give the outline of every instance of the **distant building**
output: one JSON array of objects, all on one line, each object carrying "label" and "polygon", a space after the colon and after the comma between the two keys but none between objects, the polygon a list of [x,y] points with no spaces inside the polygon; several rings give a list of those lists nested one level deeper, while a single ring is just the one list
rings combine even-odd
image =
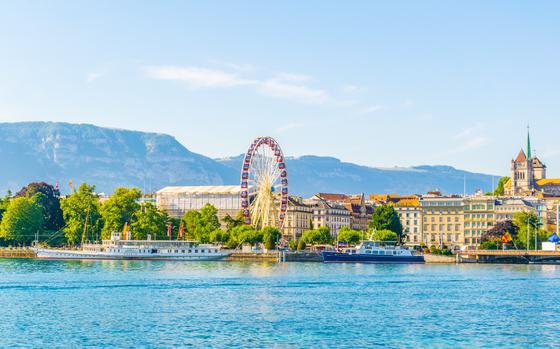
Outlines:
[{"label": "distant building", "polygon": [[337,237],[339,229],[344,226],[350,227],[351,217],[351,213],[345,208],[343,204],[336,201],[327,201],[324,195],[317,194],[310,198],[305,200],[306,203],[313,206],[313,228],[316,229],[320,227],[328,227],[333,238]]},{"label": "distant building", "polygon": [[302,234],[305,230],[312,229],[313,223],[313,206],[305,203],[301,197],[289,196],[286,216],[282,233],[284,240],[296,240],[300,239]]},{"label": "distant building", "polygon": [[191,210],[198,210],[208,203],[217,208],[220,221],[228,214],[234,218],[241,209],[240,194],[240,186],[174,186],[166,187],[156,192],[156,206],[163,209],[171,216],[176,218],[180,218],[187,212]]},{"label": "distant building", "polygon": [[420,201],[421,212],[423,219],[423,235],[424,241],[427,246],[440,246],[444,245],[450,248],[460,247],[465,244],[464,237],[464,207],[463,198],[454,196],[448,197],[439,197],[423,197]]},{"label": "distant building", "polygon": [[492,196],[476,195],[464,198],[464,233],[465,245],[472,246],[476,248],[480,245],[482,234],[493,227],[496,223],[496,198]]},{"label": "distant building", "polygon": [[420,245],[420,243],[424,242],[422,224],[422,211],[420,207],[420,201],[417,197],[416,199],[410,199],[402,200],[393,205],[394,208],[399,215],[403,230],[407,237],[405,243],[408,245]]},{"label": "distant building", "polygon": [[505,183],[504,187],[505,195],[510,196],[532,196],[539,193],[545,196],[551,196],[560,197],[560,178],[550,179],[546,179],[546,165],[538,158],[532,155],[530,135],[528,132],[527,137],[527,144],[526,153],[522,148],[519,152],[516,158],[511,160],[511,170],[510,179]]},{"label": "distant building", "polygon": [[349,195],[343,194],[323,193],[319,193],[314,195],[311,199],[328,202],[332,204],[341,205],[350,213],[350,228],[359,231],[367,231],[369,228],[369,223],[371,220],[373,212],[373,206],[366,203],[364,194],[353,194]]}]

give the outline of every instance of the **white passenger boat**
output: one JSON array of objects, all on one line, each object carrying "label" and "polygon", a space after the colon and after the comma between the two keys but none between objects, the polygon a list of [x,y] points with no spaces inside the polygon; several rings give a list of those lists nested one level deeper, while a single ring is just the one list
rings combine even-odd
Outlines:
[{"label": "white passenger boat", "polygon": [[231,252],[224,251],[220,247],[209,244],[200,244],[195,241],[167,240],[122,240],[119,233],[113,233],[110,240],[104,240],[100,243],[94,244],[83,244],[81,250],[63,249],[35,248],[37,258],[42,259],[98,259],[102,260],[117,259],[162,260],[179,260],[192,261],[219,260],[231,254]]}]

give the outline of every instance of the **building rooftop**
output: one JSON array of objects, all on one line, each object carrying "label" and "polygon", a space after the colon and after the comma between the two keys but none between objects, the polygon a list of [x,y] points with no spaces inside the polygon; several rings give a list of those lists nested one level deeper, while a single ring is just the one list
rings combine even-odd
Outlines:
[{"label": "building rooftop", "polygon": [[521,149],[515,160],[515,162],[523,162],[527,161],[527,158],[524,151],[522,150],[524,149]]},{"label": "building rooftop", "polygon": [[232,185],[230,186],[169,186],[159,190],[156,194],[188,194],[193,195],[216,194],[224,194],[235,195],[240,194],[240,185]]}]

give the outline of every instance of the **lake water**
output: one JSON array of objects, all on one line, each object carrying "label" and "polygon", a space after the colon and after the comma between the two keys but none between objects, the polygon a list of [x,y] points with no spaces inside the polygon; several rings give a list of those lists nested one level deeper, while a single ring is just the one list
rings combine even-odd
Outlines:
[{"label": "lake water", "polygon": [[45,261],[0,259],[0,347],[57,347],[154,348],[191,347],[319,348],[324,347],[359,348],[389,347],[404,348],[547,348],[560,347],[560,266],[494,265],[379,265],[299,263],[270,264],[231,262],[95,261]]}]

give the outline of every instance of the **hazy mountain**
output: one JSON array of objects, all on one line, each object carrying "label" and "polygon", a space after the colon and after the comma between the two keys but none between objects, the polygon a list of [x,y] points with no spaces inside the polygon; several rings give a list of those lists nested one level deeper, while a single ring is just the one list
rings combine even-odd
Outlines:
[{"label": "hazy mountain", "polygon": [[[298,195],[309,196],[318,192],[351,193],[416,193],[421,194],[433,190],[439,190],[445,193],[463,193],[465,182],[468,194],[480,189],[489,192],[492,188],[492,176],[459,170],[449,166],[419,166],[408,168],[375,168],[343,162],[333,157],[303,156],[295,158],[291,157],[286,158],[286,164],[289,175],[290,192]],[[239,171],[243,155],[240,156],[216,160],[232,169]],[[494,179],[497,183],[498,177]]]},{"label": "hazy mountain", "polygon": [[[237,184],[242,156],[220,159],[213,159],[191,152],[170,135],[104,128],[91,125],[45,122],[26,122],[22,123],[0,123],[0,188],[2,192],[10,189],[14,191],[32,181],[46,181],[54,184],[59,181],[63,192],[68,192],[70,179],[77,186],[83,181],[97,185],[97,191],[110,193],[116,186],[136,186],[146,190],[155,190],[168,185],[204,185]],[[374,193],[424,193],[429,190],[439,189],[446,193],[462,193],[465,177],[469,193],[478,188],[490,190],[492,183],[491,176],[462,171],[446,166],[424,166],[388,169],[366,167],[340,161],[330,157],[305,156],[286,160],[289,173],[291,193],[306,196],[317,192]]]},{"label": "hazy mountain", "polygon": [[238,177],[230,169],[209,158],[189,151],[170,135],[104,128],[91,125],[44,122],[26,122],[24,123],[0,123],[0,160],[3,165],[0,171],[0,190],[16,190],[30,181],[43,180],[54,184],[59,181],[63,192],[69,191],[68,183],[71,179],[76,186],[84,181],[96,185],[99,192],[111,192],[116,186],[136,186],[147,190],[151,188],[155,190],[167,185],[195,185],[233,183]]}]

